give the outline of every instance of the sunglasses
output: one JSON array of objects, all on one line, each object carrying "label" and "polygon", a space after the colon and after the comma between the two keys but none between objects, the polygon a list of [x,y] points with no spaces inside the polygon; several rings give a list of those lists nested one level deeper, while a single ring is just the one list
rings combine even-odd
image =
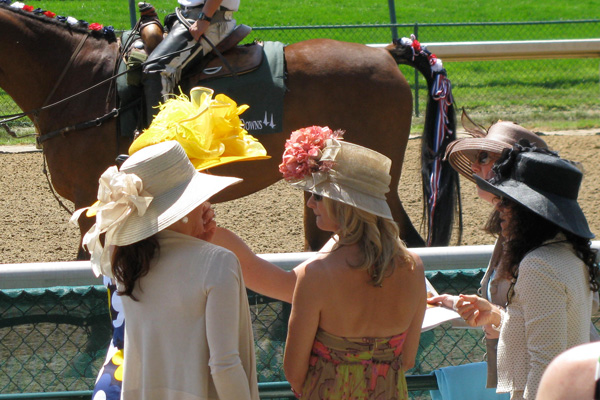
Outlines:
[{"label": "sunglasses", "polygon": [[476,157],[476,163],[483,166],[489,164],[492,160],[491,156],[490,155],[487,151],[479,151]]},{"label": "sunglasses", "polygon": [[312,193],[312,195],[315,201],[318,202],[322,201],[323,200],[323,196],[315,193]]}]

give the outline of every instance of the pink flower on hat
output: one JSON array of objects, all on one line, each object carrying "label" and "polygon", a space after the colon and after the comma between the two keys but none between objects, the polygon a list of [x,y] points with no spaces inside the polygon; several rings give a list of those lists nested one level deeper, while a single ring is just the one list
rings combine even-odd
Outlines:
[{"label": "pink flower on hat", "polygon": [[311,126],[294,131],[286,142],[285,149],[279,169],[285,180],[299,180],[312,173],[320,171],[325,172],[329,170],[333,165],[333,161],[321,161],[322,152],[328,139],[340,139],[344,132],[340,130],[333,131],[328,127]]}]

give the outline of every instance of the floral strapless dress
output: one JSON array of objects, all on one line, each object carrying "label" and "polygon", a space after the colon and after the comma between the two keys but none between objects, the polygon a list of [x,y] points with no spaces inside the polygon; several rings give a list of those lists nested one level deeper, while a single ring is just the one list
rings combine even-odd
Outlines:
[{"label": "floral strapless dress", "polygon": [[319,399],[360,400],[401,400],[408,399],[407,385],[402,367],[401,355],[406,333],[384,338],[348,338],[335,336],[319,329],[314,342],[306,380],[303,387],[301,399],[315,400]]}]

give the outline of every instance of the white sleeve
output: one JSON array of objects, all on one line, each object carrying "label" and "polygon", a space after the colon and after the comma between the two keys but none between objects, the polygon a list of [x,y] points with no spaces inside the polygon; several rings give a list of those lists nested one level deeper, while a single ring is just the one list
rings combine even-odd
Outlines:
[{"label": "white sleeve", "polygon": [[222,257],[215,257],[214,260],[223,260],[219,264],[211,266],[206,283],[207,294],[206,313],[207,339],[210,353],[209,362],[211,373],[218,395],[220,399],[251,399],[248,377],[241,362],[240,355],[240,309],[241,305],[240,294],[246,292],[239,290],[242,284],[240,263],[233,253],[224,252]]},{"label": "white sleeve", "polygon": [[524,258],[519,267],[519,273],[517,283],[519,287],[519,293],[523,306],[527,350],[529,355],[529,369],[524,397],[534,399],[544,370],[548,366],[553,358],[566,349],[567,345],[567,297],[564,285],[554,272],[553,266],[541,258],[532,256]]}]

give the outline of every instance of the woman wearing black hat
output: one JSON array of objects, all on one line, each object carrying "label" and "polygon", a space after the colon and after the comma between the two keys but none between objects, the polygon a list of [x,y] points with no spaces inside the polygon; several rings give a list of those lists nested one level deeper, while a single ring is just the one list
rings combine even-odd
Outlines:
[{"label": "woman wearing black hat", "polygon": [[595,236],[590,232],[585,216],[576,201],[583,174],[574,164],[548,151],[518,144],[502,156],[494,167],[495,177],[488,181],[476,176],[478,187],[497,196],[496,208],[499,212],[505,244],[498,272],[513,281],[506,309],[493,305],[479,296],[462,295],[457,305],[460,312],[470,326],[490,325],[500,332],[498,351],[498,392],[509,392],[512,399],[534,399],[543,371],[553,358],[566,349],[589,341],[589,327],[592,310],[592,293],[598,290],[596,252],[590,248],[590,239]]}]

